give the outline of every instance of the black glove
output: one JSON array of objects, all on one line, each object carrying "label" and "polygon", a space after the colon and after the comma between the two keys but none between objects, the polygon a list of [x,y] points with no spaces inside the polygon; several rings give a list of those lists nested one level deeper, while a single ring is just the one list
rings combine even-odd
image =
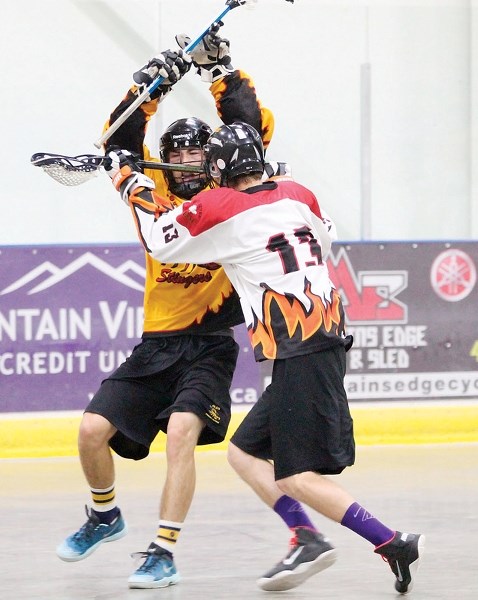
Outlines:
[{"label": "black glove", "polygon": [[187,73],[191,66],[192,60],[190,56],[181,50],[176,51],[172,50],[167,50],[154,57],[140,70],[133,74],[133,79],[138,86],[143,88],[148,86],[159,76],[164,77],[164,81],[160,85],[161,90],[164,94]]},{"label": "black glove", "polygon": [[[219,36],[218,31],[223,24],[220,20],[210,27],[207,34],[197,46],[192,50],[190,54],[193,64],[197,68],[202,80],[208,83],[211,83],[234,71],[231,61],[230,52],[230,41]],[[182,49],[187,48],[191,41],[189,37],[185,34],[177,34],[176,39],[177,43]]]}]

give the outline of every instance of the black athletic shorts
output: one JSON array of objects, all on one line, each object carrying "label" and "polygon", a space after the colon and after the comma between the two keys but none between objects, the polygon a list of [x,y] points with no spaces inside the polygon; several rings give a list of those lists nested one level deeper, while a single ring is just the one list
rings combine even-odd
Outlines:
[{"label": "black athletic shorts", "polygon": [[337,346],[327,350],[292,358],[274,361],[272,381],[257,402],[246,416],[230,440],[247,454],[274,462],[275,479],[279,480],[302,472],[313,471],[322,474],[338,474],[347,466],[353,465],[355,458],[355,446],[353,432],[353,424],[343,383],[345,374],[345,350],[343,346]]},{"label": "black athletic shorts", "polygon": [[117,431],[110,441],[111,448],[122,457],[138,460],[147,457],[152,442],[160,430],[166,432],[170,414],[174,412],[191,412],[201,418],[205,425],[197,444],[208,444],[221,442],[225,437],[230,420],[231,410],[230,388],[239,348],[232,335],[182,335],[178,336],[155,338],[144,338],[124,363],[104,381],[84,412],[100,414],[113,424]]}]

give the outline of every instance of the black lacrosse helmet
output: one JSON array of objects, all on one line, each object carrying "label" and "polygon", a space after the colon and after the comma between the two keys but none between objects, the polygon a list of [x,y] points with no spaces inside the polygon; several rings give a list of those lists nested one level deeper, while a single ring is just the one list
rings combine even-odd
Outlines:
[{"label": "black lacrosse helmet", "polygon": [[[199,118],[193,117],[176,120],[165,131],[160,139],[160,157],[163,162],[169,162],[169,155],[171,150],[175,150],[183,148],[194,147],[203,148],[212,132],[212,128]],[[174,194],[185,199],[189,199],[203,189],[208,185],[208,180],[202,175],[197,175],[193,178],[189,177],[182,179],[180,183],[177,182],[170,171],[165,171],[170,191]]]},{"label": "black lacrosse helmet", "polygon": [[236,121],[229,125],[224,125],[216,129],[210,137],[204,148],[205,158],[205,167],[207,175],[222,187],[228,187],[228,182],[237,176],[263,172],[265,163],[263,143],[261,137],[255,128],[248,124],[240,121]]}]

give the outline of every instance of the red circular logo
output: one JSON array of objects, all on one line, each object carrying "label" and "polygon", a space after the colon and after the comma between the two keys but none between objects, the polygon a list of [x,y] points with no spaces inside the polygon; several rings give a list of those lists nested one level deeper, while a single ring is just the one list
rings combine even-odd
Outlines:
[{"label": "red circular logo", "polygon": [[430,273],[431,284],[436,294],[443,299],[450,302],[454,302],[459,301],[467,297],[474,288],[476,281],[476,269],[473,261],[465,252],[455,249],[450,249],[439,254],[434,261]]}]

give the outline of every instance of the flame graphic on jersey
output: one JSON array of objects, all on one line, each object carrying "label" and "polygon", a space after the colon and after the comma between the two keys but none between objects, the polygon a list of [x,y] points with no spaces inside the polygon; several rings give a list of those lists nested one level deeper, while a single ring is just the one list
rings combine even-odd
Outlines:
[{"label": "flame graphic on jersey", "polygon": [[311,292],[311,283],[307,281],[304,292],[311,302],[311,308],[308,312],[298,299],[285,296],[269,289],[265,291],[263,298],[263,312],[264,318],[263,322],[257,321],[255,328],[248,330],[253,348],[261,344],[264,357],[268,359],[275,359],[277,352],[277,343],[274,333],[274,327],[272,323],[272,307],[274,303],[280,309],[286,325],[289,337],[293,337],[299,325],[302,331],[302,341],[306,340],[315,334],[322,327],[329,333],[334,326],[339,326],[341,322],[340,297],[336,289],[331,289],[331,302],[315,294]]}]

